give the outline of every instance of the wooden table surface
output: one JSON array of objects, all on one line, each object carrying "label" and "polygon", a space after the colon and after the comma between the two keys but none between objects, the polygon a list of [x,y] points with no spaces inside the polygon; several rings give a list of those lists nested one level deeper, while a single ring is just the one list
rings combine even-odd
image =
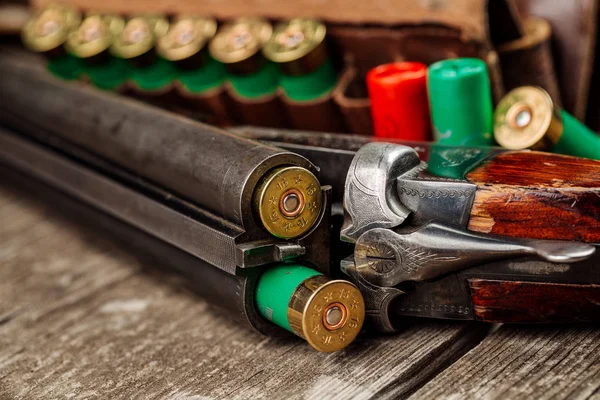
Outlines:
[{"label": "wooden table surface", "polygon": [[56,211],[54,206],[0,181],[0,399],[76,398],[145,399],[336,399],[403,398],[420,399],[505,398],[600,399],[600,327],[591,325],[561,326],[504,326],[494,329],[487,324],[422,321],[410,322],[400,333],[382,337],[362,337],[347,349],[333,354],[319,354],[299,339],[268,339],[241,327],[183,287],[180,278],[152,267],[153,262],[136,257],[127,250],[127,243],[119,243]]}]

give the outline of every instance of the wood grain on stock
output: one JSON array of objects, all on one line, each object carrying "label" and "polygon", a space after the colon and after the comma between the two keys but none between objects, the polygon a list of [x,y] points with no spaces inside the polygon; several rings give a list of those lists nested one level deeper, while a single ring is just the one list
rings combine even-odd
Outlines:
[{"label": "wood grain on stock", "polygon": [[493,159],[483,163],[465,176],[468,180],[478,185],[468,228],[473,231],[510,236],[547,239],[574,240],[589,242],[600,242],[600,161],[538,152],[514,152],[500,155]]},{"label": "wood grain on stock", "polygon": [[600,321],[600,285],[588,285],[528,282],[475,279],[469,279],[468,282],[474,307],[474,312],[477,319],[490,322],[518,322],[522,323],[553,322]]}]

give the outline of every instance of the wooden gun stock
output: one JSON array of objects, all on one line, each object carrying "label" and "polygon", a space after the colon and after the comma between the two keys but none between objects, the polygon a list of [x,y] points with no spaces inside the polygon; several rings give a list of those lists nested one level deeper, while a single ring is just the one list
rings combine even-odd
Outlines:
[{"label": "wooden gun stock", "polygon": [[600,285],[595,284],[585,285],[497,280],[477,279],[469,279],[468,283],[473,304],[475,319],[490,322],[528,323],[551,322],[583,322],[600,321]]},{"label": "wooden gun stock", "polygon": [[[502,154],[485,162],[467,174],[466,179],[478,185],[468,228],[473,231],[516,237],[583,241],[591,243],[600,243],[600,161],[538,152],[512,152]],[[481,279],[467,279],[473,307],[474,317],[479,320],[493,322],[561,322],[600,321],[600,283],[586,284],[544,283],[540,282]]]},{"label": "wooden gun stock", "polygon": [[494,158],[484,162],[466,175],[466,179],[478,186],[468,227],[471,231],[517,237],[545,239],[572,240],[594,243],[600,242],[600,161],[540,152],[521,151],[501,154]]}]

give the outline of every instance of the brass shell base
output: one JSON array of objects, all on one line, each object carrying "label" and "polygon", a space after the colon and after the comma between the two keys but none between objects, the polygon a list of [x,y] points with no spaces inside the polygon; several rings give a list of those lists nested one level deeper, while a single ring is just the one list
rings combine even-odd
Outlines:
[{"label": "brass shell base", "polygon": [[[563,125],[560,116],[560,109],[556,107],[548,93],[539,87],[526,86],[512,90],[499,102],[494,115],[494,135],[497,142],[503,147],[508,149],[517,150],[529,148],[537,150],[550,150],[559,140],[563,131]],[[520,123],[517,119],[522,112],[527,113],[528,118],[525,123]]]},{"label": "brass shell base", "polygon": [[[305,280],[296,290],[288,305],[288,320],[292,329],[297,335],[302,337],[313,347],[319,351],[326,352],[332,352],[342,349],[352,342],[360,332],[365,317],[364,300],[359,290],[350,282],[343,280],[329,280],[321,274]],[[341,319],[333,325],[327,323],[326,313],[332,307],[339,307],[341,311]]]},{"label": "brass shell base", "polygon": [[[323,197],[319,181],[309,170],[295,166],[289,166],[276,169],[266,175],[256,189],[254,195],[254,206],[266,230],[276,237],[287,239],[295,238],[307,233],[318,220],[323,206]],[[295,212],[289,214],[283,207],[283,198],[291,193],[297,196],[302,207]]]}]

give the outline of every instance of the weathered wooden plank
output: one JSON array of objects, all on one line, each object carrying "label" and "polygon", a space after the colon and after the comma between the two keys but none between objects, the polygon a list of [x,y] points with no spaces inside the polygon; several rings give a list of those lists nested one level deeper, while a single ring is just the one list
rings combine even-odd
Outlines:
[{"label": "weathered wooden plank", "polygon": [[152,260],[141,261],[127,252],[127,243],[121,246],[57,213],[50,204],[40,203],[13,189],[0,186],[0,398],[201,398],[327,398],[370,398],[376,396],[405,397],[479,342],[487,330],[486,325],[434,322],[413,323],[402,332],[391,337],[363,338],[343,352],[328,354],[317,353],[299,339],[270,339],[241,328],[218,310],[185,290],[178,278],[152,268]]},{"label": "weathered wooden plank", "polygon": [[484,340],[476,347],[414,394],[411,398],[420,399],[532,399],[600,399],[600,326],[595,325],[555,326],[516,326],[503,326]]}]

